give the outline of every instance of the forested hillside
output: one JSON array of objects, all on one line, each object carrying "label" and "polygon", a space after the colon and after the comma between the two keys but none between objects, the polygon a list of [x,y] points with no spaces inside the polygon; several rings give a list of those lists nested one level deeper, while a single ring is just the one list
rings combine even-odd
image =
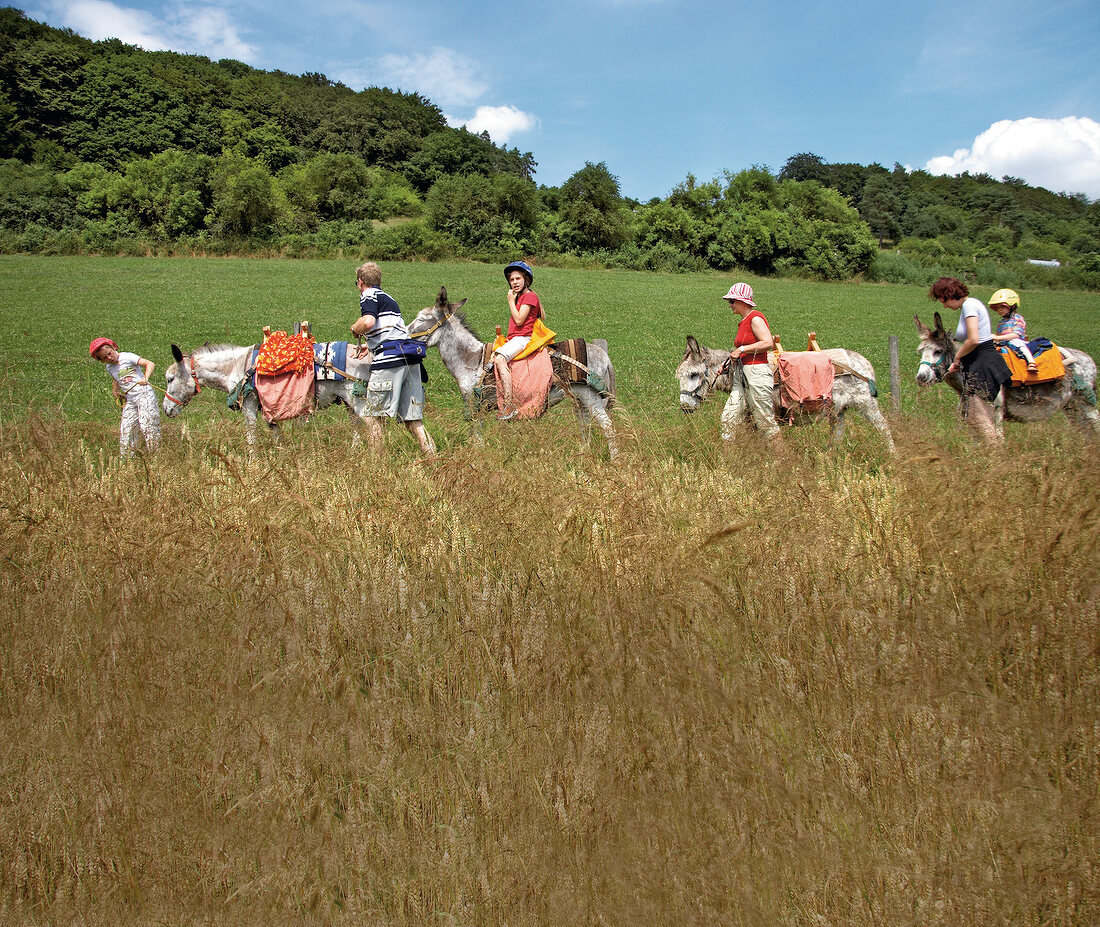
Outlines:
[{"label": "forested hillside", "polygon": [[[777,174],[760,165],[701,183],[690,174],[666,197],[643,204],[624,197],[612,170],[577,153],[578,171],[559,187],[537,186],[535,155],[494,145],[487,135],[448,126],[440,108],[418,94],[373,87],[357,92],[322,75],[259,71],[240,62],[140,49],[114,40],[97,42],[31,20],[15,8],[0,9],[0,251],[51,253],[241,253],[295,255],[368,254],[381,259],[467,257],[494,259],[522,254],[546,263],[580,262],[643,269],[682,270],[743,268],[754,273],[921,282],[947,272],[984,284],[1100,287],[1100,207],[1081,196],[1049,193],[1011,178],[941,177],[872,165],[828,164],[813,154],[795,154]],[[1034,267],[1027,259],[1058,260],[1059,268]]]}]

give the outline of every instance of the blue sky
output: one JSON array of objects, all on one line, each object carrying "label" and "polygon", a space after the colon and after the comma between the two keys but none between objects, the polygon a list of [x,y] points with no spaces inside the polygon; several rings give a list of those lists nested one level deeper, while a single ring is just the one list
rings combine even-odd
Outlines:
[{"label": "blue sky", "polygon": [[454,0],[311,0],[223,0],[217,3],[174,0],[45,0],[22,7],[29,17],[96,39],[114,36],[142,47],[235,58],[258,68],[320,72],[357,90],[372,84],[421,93],[440,106],[453,124],[488,130],[497,142],[535,154],[538,183],[559,185],[587,161],[604,162],[620,180],[623,194],[642,200],[665,195],[690,172],[702,181],[760,163],[778,171],[792,154],[811,151],[829,162],[896,163],[940,173],[977,172],[1021,177],[1033,185],[1100,198],[1100,0],[945,0],[814,2],[786,0],[544,0],[538,3]]}]

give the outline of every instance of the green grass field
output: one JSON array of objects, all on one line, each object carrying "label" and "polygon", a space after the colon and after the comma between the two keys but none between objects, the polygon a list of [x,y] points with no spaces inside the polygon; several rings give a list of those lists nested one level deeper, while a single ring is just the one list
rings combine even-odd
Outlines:
[{"label": "green grass field", "polygon": [[[162,384],[173,341],[185,350],[209,340],[244,344],[257,340],[264,324],[282,329],[309,318],[319,340],[342,340],[358,311],[353,262],[262,259],[66,258],[1,256],[0,261],[0,415],[10,419],[34,408],[38,413],[106,424],[116,419],[107,377],[85,352],[90,339],[104,333],[159,365],[155,380]],[[606,337],[616,369],[622,417],[636,429],[681,427],[673,372],[690,333],[710,347],[732,344],[734,321],[721,296],[736,277],[716,274],[667,275],[625,271],[554,269],[537,269],[536,287],[548,308],[550,325],[561,337]],[[929,325],[936,305],[917,287],[753,279],[759,305],[787,349],[804,348],[807,331],[815,330],[823,347],[847,347],[865,354],[876,368],[884,409],[889,405],[888,337],[900,336],[903,412],[946,423],[955,403],[945,390],[918,391],[913,379],[916,365],[913,315],[918,312]],[[384,288],[399,301],[407,320],[433,300],[443,284],[453,300],[468,298],[466,310],[473,328],[486,339],[506,317],[503,274],[500,267],[471,263],[391,263],[384,265]],[[1043,291],[1021,294],[1030,332],[1100,355],[1100,294]],[[434,352],[429,356],[429,418],[457,434],[458,391]],[[716,429],[717,404],[697,416]],[[202,396],[193,407],[214,410],[220,399]]]},{"label": "green grass field", "polygon": [[[85,350],[104,331],[165,368],[169,342],[254,341],[263,327],[309,318],[320,338],[342,338],[357,309],[352,262],[0,258],[5,325],[0,329],[0,838],[0,924],[9,925],[265,925],[539,927],[890,925],[1071,927],[1100,923],[1100,582],[1100,457],[1065,421],[1008,428],[1004,447],[978,451],[956,421],[949,389],[916,392],[913,313],[932,309],[918,289],[753,280],[762,307],[789,348],[814,328],[822,342],[867,353],[885,384],[888,334],[901,336],[905,393],[891,457],[869,427],[852,427],[844,450],[829,449],[825,427],[789,429],[779,446],[718,440],[718,404],[683,417],[671,376],[689,332],[714,345],[733,340],[724,277],[540,269],[536,281],[559,334],[607,337],[618,372],[623,453],[610,464],[602,441],[579,451],[572,416],[558,409],[539,425],[489,427],[484,443],[469,443],[453,382],[431,354],[430,425],[443,452],[422,460],[404,429],[387,428],[387,454],[353,445],[346,415],[318,415],[248,455],[238,418],[207,392],[167,427],[161,452],[121,460],[107,377]],[[387,264],[384,282],[410,316],[446,284],[483,336],[505,315],[501,269],[472,264]],[[1038,332],[1096,352],[1097,295],[1023,294],[1025,312]]]}]

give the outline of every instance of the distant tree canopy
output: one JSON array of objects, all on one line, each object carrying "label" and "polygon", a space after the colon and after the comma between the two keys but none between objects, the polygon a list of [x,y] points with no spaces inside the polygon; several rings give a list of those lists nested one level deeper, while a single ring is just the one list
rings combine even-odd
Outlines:
[{"label": "distant tree canopy", "polygon": [[[605,162],[587,162],[559,187],[535,186],[535,156],[494,144],[489,135],[449,126],[440,109],[421,95],[372,86],[358,92],[317,72],[298,75],[257,70],[239,61],[143,50],[113,39],[97,43],[32,20],[11,7],[0,9],[0,250],[62,253],[167,250],[320,254],[348,251],[392,258],[458,255],[493,259],[526,255],[548,262],[565,253],[613,266],[681,271],[711,268],[841,279],[860,275],[918,283],[940,273],[1010,285],[1031,282],[1100,287],[1100,206],[1079,194],[1055,194],[1006,175],[1000,183],[987,175],[946,177],[878,165],[832,164],[809,152],[792,155],[777,175],[761,165],[702,182],[690,174],[668,194],[643,205],[623,197],[618,179]],[[1057,259],[1066,268],[1057,279],[1027,266],[1026,258]]]}]

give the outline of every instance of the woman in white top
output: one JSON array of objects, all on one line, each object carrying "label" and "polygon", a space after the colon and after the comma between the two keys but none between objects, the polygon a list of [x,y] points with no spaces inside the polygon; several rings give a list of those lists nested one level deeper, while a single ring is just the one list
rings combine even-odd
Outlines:
[{"label": "woman in white top", "polygon": [[930,288],[928,297],[939,302],[947,309],[959,310],[960,314],[955,340],[961,343],[947,371],[948,375],[959,373],[964,401],[959,408],[963,416],[980,437],[996,440],[992,407],[1003,386],[1011,381],[1011,375],[1003,358],[996,348],[988,310],[980,300],[969,296],[969,291],[965,284],[955,278],[941,277]]}]

